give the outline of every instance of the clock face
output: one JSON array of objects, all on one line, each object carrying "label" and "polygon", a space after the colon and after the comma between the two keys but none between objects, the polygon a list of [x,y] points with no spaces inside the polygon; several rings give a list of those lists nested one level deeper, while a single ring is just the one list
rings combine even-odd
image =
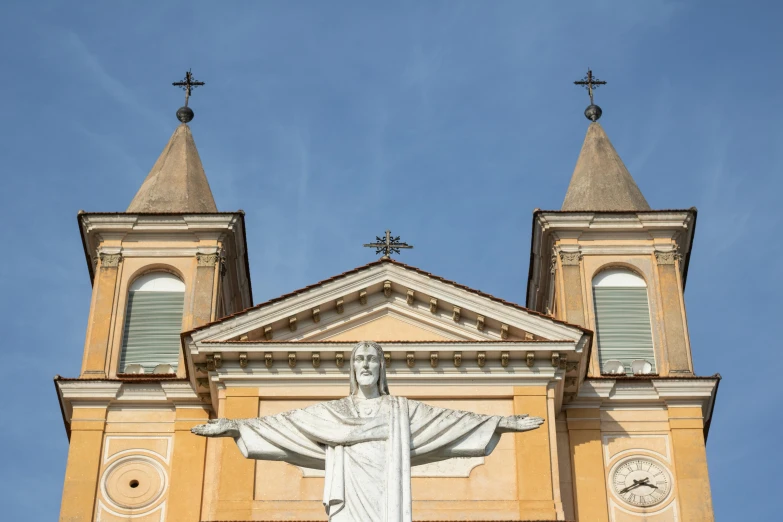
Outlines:
[{"label": "clock face", "polygon": [[615,494],[629,504],[640,507],[646,507],[658,504],[667,497],[671,489],[671,478],[667,470],[662,466],[649,459],[643,458],[636,458],[623,462],[614,469],[611,479]]}]

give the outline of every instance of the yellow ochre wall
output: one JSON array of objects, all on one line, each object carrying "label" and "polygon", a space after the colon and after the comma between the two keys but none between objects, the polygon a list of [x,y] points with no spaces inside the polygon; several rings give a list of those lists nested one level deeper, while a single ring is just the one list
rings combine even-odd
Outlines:
[{"label": "yellow ochre wall", "polygon": [[[547,424],[533,432],[504,436],[495,451],[466,478],[413,478],[414,510],[417,520],[511,520],[646,521],[713,521],[701,408],[688,406],[612,410],[589,404],[555,413],[553,389],[542,386],[488,386],[478,389],[470,386],[397,386],[393,393],[441,406],[502,415],[525,413],[546,418]],[[147,495],[153,498],[143,509],[148,514],[133,520],[201,521],[211,520],[325,520],[321,501],[322,478],[303,476],[302,470],[286,463],[256,462],[242,458],[233,440],[200,438],[189,433],[190,427],[217,416],[238,418],[269,414],[344,396],[348,390],[340,386],[325,386],[313,397],[299,389],[273,388],[228,388],[220,391],[218,413],[206,405],[123,407],[95,404],[74,409],[70,430],[71,438],[60,521],[127,520],[134,510],[117,507],[117,499],[139,498],[139,488],[128,488],[127,476],[149,477]],[[215,316],[215,301],[219,291],[216,265],[210,269],[215,277],[206,277],[195,256],[170,258],[127,258],[110,267],[97,266],[85,349],[83,378],[115,377],[118,360],[127,288],[135,277],[151,269],[164,268],[178,274],[186,283],[184,330]],[[644,256],[586,256],[574,267],[559,266],[555,296],[559,317],[593,327],[591,278],[605,266],[631,266],[648,280],[657,360],[662,374],[670,372],[670,341],[675,333],[679,369],[685,356],[691,368],[682,294],[673,295],[670,280],[677,272],[662,275],[654,255]],[[609,489],[609,471],[613,465],[630,453],[651,456],[667,465],[674,477],[674,492],[655,515],[621,506]],[[438,334],[386,315],[335,336],[332,340],[444,340]],[[665,329],[672,306],[682,319],[681,328]],[[124,457],[143,456],[124,467]],[[593,371],[597,366],[597,352],[593,350]]]},{"label": "yellow ochre wall", "polygon": [[[413,477],[414,511],[418,520],[472,520],[556,519],[551,470],[552,459],[549,429],[542,428],[525,434],[504,435],[493,453],[471,471],[469,477]],[[203,516],[208,520],[325,520],[322,503],[323,479],[319,477],[305,477],[301,468],[282,462],[256,462],[243,458],[232,439],[210,439],[207,443],[206,477]],[[525,412],[548,417],[547,388],[542,386],[521,387],[495,386],[482,388],[476,398],[476,388],[396,386],[393,393],[439,406],[497,415],[508,415]],[[345,396],[347,390],[340,386],[321,387],[318,398],[297,398],[301,390],[230,388],[221,393],[219,416],[244,418],[277,413]]]},{"label": "yellow ochre wall", "polygon": [[[206,446],[206,440],[190,433],[190,428],[209,419],[209,407],[205,405],[167,403],[157,407],[109,406],[109,399],[96,399],[87,407],[75,406],[69,427],[70,444],[64,483],[60,521],[72,522],[127,520],[132,513],[137,521],[156,520],[199,521]],[[86,336],[81,378],[102,380],[116,378],[121,346],[128,288],[137,277],[153,271],[167,271],[182,279],[186,286],[182,329],[186,330],[215,319],[218,299],[225,301],[224,313],[232,313],[250,298],[239,294],[237,277],[230,264],[227,275],[221,278],[219,258],[199,255],[134,257],[100,254],[95,269],[92,298]],[[176,243],[175,247],[219,251],[224,248],[230,261],[236,256],[229,241],[187,239]],[[138,247],[137,242],[126,245],[119,239],[101,242],[101,247],[119,250],[125,246]],[[171,242],[148,241],[144,244],[152,251],[173,246]],[[186,376],[181,354],[176,377]],[[133,488],[128,477],[138,477],[139,485]],[[139,511],[149,514],[137,517]]]},{"label": "yellow ochre wall", "polygon": [[[665,521],[710,522],[714,520],[705,448],[703,413],[701,407],[670,405],[642,408],[631,405],[615,408],[597,403],[568,404],[558,420],[558,452],[561,460],[568,449],[571,462],[561,464],[560,482],[566,518],[584,522],[661,522]],[[657,238],[642,246],[636,237],[631,241],[616,239],[590,242],[591,247],[623,248],[652,251],[648,254],[556,256],[556,269],[552,278],[554,302],[549,306],[558,318],[584,326],[594,331],[596,327],[593,307],[592,280],[601,271],[608,268],[627,268],[642,276],[647,284],[657,368],[662,377],[690,377],[693,371],[679,263],[680,258],[655,254],[652,250],[677,249],[673,241]],[[615,498],[610,486],[610,471],[615,464],[633,455],[650,457],[665,465],[673,477],[673,491],[662,504],[647,509],[631,507]],[[555,239],[552,247],[555,252],[572,251],[581,245],[578,239]],[[594,340],[589,375],[600,376],[597,347]]]},{"label": "yellow ochre wall", "polygon": [[[413,478],[414,508],[417,520],[543,520],[613,521],[668,520],[712,520],[700,408],[683,408],[605,411],[597,407],[569,408],[559,417],[554,416],[553,389],[545,386],[426,387],[406,385],[394,387],[394,393],[444,407],[501,415],[527,413],[548,419],[543,428],[527,433],[503,436],[495,451],[466,478]],[[143,455],[153,463],[132,472],[150,477],[160,469],[165,477],[162,494],[144,510],[160,507],[166,520],[188,521],[211,520],[325,520],[321,500],[323,481],[318,477],[305,477],[301,469],[282,462],[257,462],[243,458],[232,439],[206,439],[192,435],[189,428],[211,417],[243,418],[271,414],[345,396],[344,386],[320,386],[316,397],[311,390],[274,387],[228,388],[220,392],[218,413],[210,415],[209,407],[111,408],[86,408],[75,410],[61,521],[124,520],[131,510],[119,510],[106,499],[135,493],[109,474],[125,454]],[[652,457],[666,464],[674,475],[675,490],[655,516],[621,507],[608,488],[610,467],[630,452]],[[379,321],[378,333],[372,330],[373,323],[364,324],[361,337],[388,335],[389,321]],[[161,520],[161,511],[155,510],[139,520]],[[410,330],[418,338],[423,330]],[[107,486],[98,487],[105,477]]]}]

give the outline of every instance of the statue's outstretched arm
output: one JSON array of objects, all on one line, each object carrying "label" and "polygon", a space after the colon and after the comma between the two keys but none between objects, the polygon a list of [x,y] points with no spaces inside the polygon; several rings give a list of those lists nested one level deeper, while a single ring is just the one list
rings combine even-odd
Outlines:
[{"label": "statue's outstretched arm", "polygon": [[497,427],[496,431],[497,433],[520,432],[532,430],[537,428],[545,422],[545,419],[538,417],[530,417],[525,414],[521,415],[513,415],[502,418]]},{"label": "statue's outstretched arm", "polygon": [[192,428],[191,432],[195,434],[207,437],[229,437],[236,438],[240,436],[238,425],[236,421],[234,420],[223,418],[209,420],[207,424],[198,425]]}]

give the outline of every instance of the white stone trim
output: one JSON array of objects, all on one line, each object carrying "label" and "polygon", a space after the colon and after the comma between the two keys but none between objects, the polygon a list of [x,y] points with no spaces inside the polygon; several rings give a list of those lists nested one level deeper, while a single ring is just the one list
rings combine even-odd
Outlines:
[{"label": "white stone trim", "polygon": [[637,409],[656,404],[664,405],[668,408],[685,407],[701,407],[703,421],[708,421],[715,395],[718,379],[654,379],[644,379],[616,380],[612,379],[590,380],[583,382],[577,394],[576,400],[565,405],[566,409],[570,408],[599,407],[606,409],[625,407]]},{"label": "white stone trim", "polygon": [[[462,351],[464,360],[464,353],[480,351],[493,352],[507,351],[517,353],[535,351],[537,358],[547,357],[548,352],[555,351],[573,353],[581,353],[576,343],[564,341],[537,341],[533,342],[515,341],[505,341],[489,342],[479,340],[475,341],[409,342],[381,342],[385,352],[403,352],[428,353],[432,351],[448,352],[453,351]],[[348,342],[313,342],[257,341],[229,342],[202,342],[195,342],[190,351],[192,355],[236,353],[242,352],[259,354],[265,352],[294,352],[299,353],[317,351],[324,353],[350,352],[356,343],[352,341]]]},{"label": "white stone trim", "polygon": [[[129,382],[88,380],[79,380],[75,381],[58,381],[57,386],[66,422],[71,423],[74,408],[105,407],[110,407],[116,404],[131,404],[135,406],[149,405],[158,408],[163,405],[178,407],[185,405],[199,406],[204,404],[195,392],[189,382],[143,382],[139,383]],[[94,420],[104,421],[104,418]]]},{"label": "white stone trim", "polygon": [[595,288],[647,288],[647,285],[643,278],[627,268],[613,268],[600,271],[593,279],[592,286]]},{"label": "white stone trim", "polygon": [[152,271],[135,278],[129,287],[129,292],[176,292],[185,293],[185,284],[181,279],[168,272],[162,271]]},{"label": "white stone trim", "polygon": [[[548,339],[567,339],[577,341],[585,334],[580,329],[559,323],[551,319],[527,312],[439,281],[391,263],[384,263],[322,285],[322,286],[255,310],[250,310],[236,317],[190,334],[193,340],[219,340],[239,336],[300,313],[309,313],[312,308],[321,306],[322,322],[326,306],[339,298],[350,296],[375,285],[381,286],[386,279],[404,288],[414,290],[417,299],[427,303],[431,297],[438,300],[439,308],[448,309],[455,305],[463,309]],[[430,312],[422,306],[409,308],[422,315],[422,321]]]}]

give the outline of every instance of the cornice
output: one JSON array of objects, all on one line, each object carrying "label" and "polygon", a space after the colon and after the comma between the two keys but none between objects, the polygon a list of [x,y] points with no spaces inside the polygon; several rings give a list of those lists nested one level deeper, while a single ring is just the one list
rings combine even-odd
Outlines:
[{"label": "cornice", "polygon": [[196,395],[189,381],[150,381],[138,382],[113,380],[79,379],[70,380],[58,378],[55,382],[63,413],[64,421],[69,425],[74,407],[110,406],[117,404],[142,404],[159,406],[167,404],[172,406],[193,405],[203,405],[203,401]]},{"label": "cornice", "polygon": [[670,211],[636,212],[577,212],[538,211],[535,220],[543,230],[560,229],[576,229],[580,230],[597,229],[610,229],[614,231],[627,231],[673,229],[681,230],[691,224],[693,220],[693,214],[691,210],[672,210]]},{"label": "cornice", "polygon": [[193,229],[216,228],[224,228],[235,225],[241,218],[242,214],[236,213],[202,214],[139,214],[117,213],[79,213],[81,223],[87,233],[99,230],[157,230],[162,228]]},{"label": "cornice", "polygon": [[604,377],[599,379],[587,379],[581,385],[574,401],[565,407],[583,407],[588,403],[596,407],[613,407],[624,404],[659,403],[669,407],[696,406],[701,407],[706,421],[708,421],[720,377],[694,378],[623,378],[615,379]]},{"label": "cornice", "polygon": [[[509,397],[513,394],[511,390],[516,387],[545,386],[555,386],[557,396],[562,396],[563,390],[564,371],[542,363],[530,368],[523,363],[502,367],[499,361],[489,361],[481,368],[463,363],[459,368],[453,366],[450,360],[446,360],[437,368],[432,368],[423,360],[418,361],[414,368],[410,368],[400,359],[387,369],[387,377],[390,387],[415,387],[420,390],[430,390],[436,394],[445,387],[469,387],[471,397],[483,396],[487,393],[497,394],[497,386],[507,386]],[[323,395],[325,387],[344,387],[347,394],[349,386],[349,371],[347,365],[339,368],[333,365],[322,365],[317,369],[307,364],[293,368],[288,367],[284,361],[279,361],[271,368],[242,368],[236,363],[224,363],[221,368],[211,372],[201,380],[199,392],[209,393],[216,412],[221,391],[227,388],[276,388],[285,391],[286,395],[293,389],[298,396],[318,397]]]}]

